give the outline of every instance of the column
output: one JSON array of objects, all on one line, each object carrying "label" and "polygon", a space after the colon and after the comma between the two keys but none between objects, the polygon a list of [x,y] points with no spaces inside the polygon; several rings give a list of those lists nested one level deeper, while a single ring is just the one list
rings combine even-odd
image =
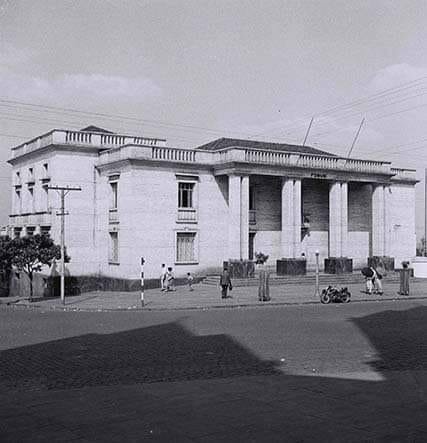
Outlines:
[{"label": "column", "polygon": [[372,195],[372,256],[386,256],[385,246],[386,248],[386,220],[385,189],[383,185],[378,185],[374,187]]},{"label": "column", "polygon": [[341,185],[341,257],[348,257],[348,184],[344,181]]},{"label": "column", "polygon": [[301,251],[301,225],[302,221],[301,196],[301,180],[294,180],[293,199],[293,208],[294,212],[293,219],[293,258],[299,258]]},{"label": "column", "polygon": [[384,189],[384,256],[390,256],[392,255],[391,251],[392,247],[392,227],[390,224],[390,217],[389,213],[390,209],[390,197],[391,199],[390,190],[390,186],[385,186]]},{"label": "column", "polygon": [[240,244],[241,248],[240,253],[240,258],[244,259],[244,260],[249,258],[249,176],[243,176],[241,179],[241,214],[240,223],[241,221],[240,229],[241,237]]},{"label": "column", "polygon": [[301,238],[301,180],[297,179],[283,178],[281,196],[281,255],[285,258],[294,258],[299,257]]},{"label": "column", "polygon": [[228,200],[229,205],[228,248],[228,259],[236,259],[240,258],[241,249],[240,251],[241,235],[240,229],[241,207],[241,177],[237,175],[229,175]]},{"label": "column", "polygon": [[329,196],[329,257],[343,257],[347,256],[348,228],[348,188],[347,183],[335,182],[330,185]]},{"label": "column", "polygon": [[293,258],[293,249],[294,239],[293,235],[294,223],[294,212],[293,183],[293,179],[283,178],[282,182],[281,201],[281,255],[285,258]]}]

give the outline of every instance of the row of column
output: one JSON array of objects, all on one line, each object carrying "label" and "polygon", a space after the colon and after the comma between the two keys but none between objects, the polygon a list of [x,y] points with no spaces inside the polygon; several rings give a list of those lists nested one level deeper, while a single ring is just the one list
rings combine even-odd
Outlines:
[{"label": "row of column", "polygon": [[[229,175],[229,258],[235,258],[248,259],[249,253],[249,176]],[[287,258],[298,258],[301,253],[301,229],[302,207],[301,180],[287,177],[282,179],[281,198],[281,256]],[[348,241],[348,182],[335,182],[330,184],[329,195],[329,257],[345,257],[349,256]],[[373,188],[372,201],[372,256],[386,256],[388,252],[388,247],[386,223],[387,217],[387,185],[378,185]]]}]

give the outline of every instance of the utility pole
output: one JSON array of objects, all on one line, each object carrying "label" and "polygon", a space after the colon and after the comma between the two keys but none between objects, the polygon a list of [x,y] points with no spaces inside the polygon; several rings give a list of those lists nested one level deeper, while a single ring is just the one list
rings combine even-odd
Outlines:
[{"label": "utility pole", "polygon": [[61,201],[61,210],[56,214],[61,216],[61,234],[60,238],[61,258],[60,283],[60,291],[62,304],[65,304],[65,215],[69,215],[65,211],[65,196],[71,191],[81,191],[81,187],[59,186],[48,186],[48,189],[52,190],[56,190],[60,195]]},{"label": "utility pole", "polygon": [[427,167],[425,170],[425,185],[424,189],[425,197],[424,218],[424,255],[426,258],[427,254]]},{"label": "utility pole", "polygon": [[347,159],[351,157],[350,156],[357,140],[360,133],[360,132],[365,120],[365,118],[363,118],[361,122],[358,130],[356,134],[350,149],[347,156]]},{"label": "utility pole", "polygon": [[305,136],[304,141],[302,146],[305,146],[307,139],[313,123],[314,119],[314,117],[312,117],[308,128]]}]

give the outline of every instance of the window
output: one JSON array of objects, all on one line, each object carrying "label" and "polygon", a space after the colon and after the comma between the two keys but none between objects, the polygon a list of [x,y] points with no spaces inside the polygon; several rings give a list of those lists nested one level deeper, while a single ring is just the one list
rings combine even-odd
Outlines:
[{"label": "window", "polygon": [[178,184],[178,207],[181,208],[193,208],[193,199],[194,183],[180,182]]},{"label": "window", "polygon": [[22,228],[20,227],[15,227],[13,232],[14,238],[19,238],[21,236]]},{"label": "window", "polygon": [[47,175],[48,169],[48,163],[44,163],[43,166],[44,171]]},{"label": "window", "polygon": [[189,263],[197,261],[196,246],[196,233],[190,233],[184,232],[186,233],[177,233],[176,242],[176,262],[181,263]]},{"label": "window", "polygon": [[33,187],[29,187],[28,189],[30,196],[30,207],[29,212],[34,212],[35,209],[34,208],[35,201],[34,196],[34,189]]},{"label": "window", "polygon": [[119,261],[118,237],[118,232],[111,232],[109,233],[110,237],[110,246],[109,259],[110,263],[118,263]]},{"label": "window", "polygon": [[22,204],[21,195],[21,191],[17,189],[16,191],[15,189],[16,202],[15,209],[15,213],[16,213],[20,214],[22,211]]},{"label": "window", "polygon": [[33,236],[35,231],[35,227],[31,226],[29,226],[26,228],[26,232],[27,236]]},{"label": "window", "polygon": [[51,228],[50,226],[41,226],[40,231],[41,235],[45,235],[50,236],[50,232]]},{"label": "window", "polygon": [[118,199],[118,182],[110,182],[111,192],[111,204],[110,209],[117,209]]}]

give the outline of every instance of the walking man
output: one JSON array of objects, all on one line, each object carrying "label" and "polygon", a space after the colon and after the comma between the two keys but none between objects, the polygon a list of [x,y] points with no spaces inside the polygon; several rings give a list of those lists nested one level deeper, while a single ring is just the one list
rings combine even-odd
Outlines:
[{"label": "walking man", "polygon": [[230,276],[227,268],[224,268],[220,278],[221,293],[223,299],[227,298],[227,293],[228,289],[232,290],[232,284]]}]

